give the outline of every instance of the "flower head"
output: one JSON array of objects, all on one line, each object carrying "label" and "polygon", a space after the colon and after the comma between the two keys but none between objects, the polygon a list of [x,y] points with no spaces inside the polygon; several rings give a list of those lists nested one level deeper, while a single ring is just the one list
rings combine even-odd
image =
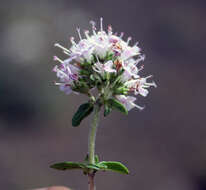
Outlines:
[{"label": "flower head", "polygon": [[[135,104],[136,98],[130,95],[132,92],[135,95],[140,95],[145,97],[149,93],[148,88],[152,86],[156,88],[156,83],[146,81],[152,76],[141,77],[139,72],[143,69],[143,65],[138,64],[146,58],[142,55],[137,43],[133,45],[130,45],[131,37],[129,37],[124,41],[122,32],[119,36],[117,34],[113,34],[112,27],[109,25],[106,32],[103,26],[103,20],[101,17],[100,22],[100,30],[97,31],[96,23],[93,21],[89,22],[92,26],[92,34],[87,30],[84,31],[84,37],[83,37],[79,28],[77,30],[79,37],[79,41],[74,39],[74,37],[70,37],[71,47],[67,49],[56,42],[55,46],[60,48],[69,58],[62,60],[55,56],[54,57],[54,61],[58,61],[59,65],[55,66],[53,70],[59,79],[55,84],[60,86],[60,90],[64,91],[67,95],[72,92],[85,94],[89,96],[91,100],[97,102],[101,105],[108,106],[112,109],[114,105],[109,105],[109,100],[113,98],[125,107],[128,111],[135,107],[141,110],[143,107]],[[96,98],[92,95],[92,91],[95,87],[98,91],[98,94]]]}]

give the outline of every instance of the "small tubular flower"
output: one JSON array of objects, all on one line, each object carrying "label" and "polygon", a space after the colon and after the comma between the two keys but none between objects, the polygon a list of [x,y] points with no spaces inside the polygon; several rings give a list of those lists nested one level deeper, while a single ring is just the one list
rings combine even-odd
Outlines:
[{"label": "small tubular flower", "polygon": [[135,107],[139,109],[139,110],[143,110],[145,108],[140,106],[139,106],[134,103],[136,100],[136,98],[132,96],[118,95],[115,97],[125,106],[128,111],[129,111],[133,108]]},{"label": "small tubular flower", "polygon": [[98,72],[99,73],[104,74],[105,72],[112,73],[112,72],[116,73],[116,71],[117,70],[113,69],[113,65],[114,65],[112,61],[111,60],[109,61],[105,62],[107,63],[102,64],[98,61],[99,62],[95,63],[93,67],[94,71]]}]

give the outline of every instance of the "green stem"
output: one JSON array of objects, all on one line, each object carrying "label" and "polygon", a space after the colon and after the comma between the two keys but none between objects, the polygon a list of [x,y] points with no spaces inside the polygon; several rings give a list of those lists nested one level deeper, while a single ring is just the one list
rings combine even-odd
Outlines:
[{"label": "green stem", "polygon": [[[89,139],[88,149],[89,153],[89,163],[91,164],[95,164],[95,142],[97,130],[99,118],[100,107],[99,105],[95,105],[94,108],[94,115],[91,126],[90,130]],[[91,170],[88,174],[89,184],[89,190],[95,190],[95,186],[94,181],[95,171]]]},{"label": "green stem", "polygon": [[100,107],[99,105],[95,105],[94,110],[94,115],[91,126],[90,130],[89,139],[88,151],[89,153],[89,163],[91,164],[95,164],[95,142],[97,129],[98,125],[99,117]]}]

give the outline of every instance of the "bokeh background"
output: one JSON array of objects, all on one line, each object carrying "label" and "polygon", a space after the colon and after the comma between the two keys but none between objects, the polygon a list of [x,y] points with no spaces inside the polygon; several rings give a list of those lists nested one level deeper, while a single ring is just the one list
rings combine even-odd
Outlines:
[{"label": "bokeh background", "polygon": [[0,0],[0,62],[0,186],[1,190],[23,190],[52,185],[64,185],[78,190],[87,188],[87,178],[78,171],[70,172],[60,172],[49,168],[50,164],[61,161],[81,161],[87,153],[87,138],[91,117],[85,120],[79,128],[72,128],[71,119],[79,104],[85,102],[85,97],[73,95],[67,96],[53,86],[52,81],[56,79],[55,74],[51,72],[54,65],[52,58],[55,54],[61,56],[61,51],[53,47],[54,42],[59,42],[66,46],[70,45],[69,36],[77,36],[75,28],[80,27],[84,29],[90,28],[89,21],[93,20],[98,21],[101,15],[104,19],[104,26],[112,24],[114,30],[119,32],[124,31],[126,36],[130,36],[139,41],[140,46],[146,55],[144,75],[153,73],[158,88],[152,90],[147,98],[140,98],[138,104],[147,106],[144,111],[132,110],[127,117],[116,112],[106,118],[102,118],[97,137],[97,152],[102,160],[112,160],[121,161],[128,166],[131,172],[129,176],[113,173],[97,173],[96,180],[98,190],[108,189],[175,190],[206,190],[206,118],[205,103],[206,91],[205,87],[206,77],[205,53],[206,31],[206,2],[199,0],[190,1],[186,0],[179,1],[175,0],[135,0],[131,1],[115,0],[94,1],[78,0],[60,0],[56,1],[42,0]]}]

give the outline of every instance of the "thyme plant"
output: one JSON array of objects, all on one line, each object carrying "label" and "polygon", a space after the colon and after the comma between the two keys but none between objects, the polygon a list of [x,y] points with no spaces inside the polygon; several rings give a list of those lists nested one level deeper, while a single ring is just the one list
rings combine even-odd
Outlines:
[{"label": "thyme plant", "polygon": [[[84,31],[85,38],[81,35],[79,27],[77,30],[79,37],[79,41],[75,42],[74,37],[70,38],[72,46],[68,49],[57,43],[54,45],[60,48],[68,57],[68,59],[62,60],[56,56],[54,56],[54,61],[60,62],[53,69],[60,81],[54,83],[59,86],[60,90],[65,92],[67,94],[73,93],[86,95],[88,99],[86,103],[82,104],[72,118],[72,124],[75,128],[80,125],[81,121],[93,112],[94,112],[89,135],[88,152],[84,161],[82,162],[64,162],[51,165],[51,168],[62,170],[68,170],[77,169],[82,170],[84,174],[88,176],[89,180],[89,190],[95,190],[94,179],[96,172],[101,171],[110,171],[119,172],[123,174],[128,174],[129,172],[126,166],[119,162],[113,161],[100,161],[97,155],[95,155],[95,141],[101,108],[102,110],[103,108],[105,117],[109,115],[113,110],[117,110],[127,115],[129,110],[136,107],[141,111],[144,107],[135,104],[136,98],[130,94],[143,96],[147,96],[149,87],[156,87],[155,81],[148,82],[148,79],[153,76],[140,77],[140,72],[143,68],[143,64],[139,66],[140,62],[144,60],[145,56],[141,54],[138,44],[130,45],[131,37],[130,37],[125,41],[123,38],[124,32],[117,36],[117,33],[113,34],[112,27],[108,26],[107,32],[103,28],[103,19],[100,17],[100,28],[97,32],[95,21],[91,21],[92,29],[92,34],[90,35],[88,30]],[[99,93],[95,96],[93,92],[96,89]]]}]

